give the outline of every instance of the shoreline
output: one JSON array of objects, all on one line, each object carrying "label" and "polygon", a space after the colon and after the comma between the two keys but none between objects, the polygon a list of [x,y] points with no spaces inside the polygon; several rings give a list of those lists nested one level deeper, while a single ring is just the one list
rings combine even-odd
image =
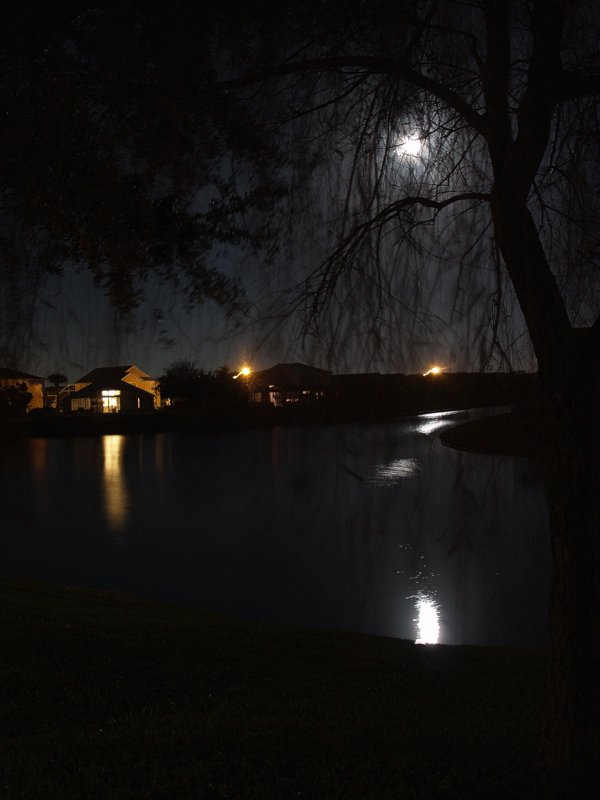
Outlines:
[{"label": "shoreline", "polygon": [[200,412],[158,411],[150,414],[72,415],[39,414],[11,419],[0,420],[0,440],[23,438],[51,438],[55,437],[152,434],[167,433],[214,433],[286,426],[295,427],[319,425],[368,424],[390,422],[424,414],[466,411],[481,409],[505,408],[510,402],[496,402],[487,404],[463,404],[459,406],[451,404],[411,405],[393,409],[377,407],[358,409],[328,405],[316,406],[305,405],[281,408],[245,408],[232,413],[214,414],[204,414]]},{"label": "shoreline", "polygon": [[532,413],[519,410],[511,411],[461,423],[442,432],[439,437],[443,445],[468,452],[492,455],[531,458],[541,458],[544,452],[541,426],[538,419]]},{"label": "shoreline", "polygon": [[26,415],[0,419],[0,441],[23,437],[44,437],[177,433],[211,434],[249,429],[294,426],[361,424],[389,422],[427,413],[513,407],[534,408],[538,401],[537,376],[533,374],[503,373],[444,373],[432,378],[421,375],[373,375],[341,375],[338,382],[319,399],[286,403],[278,407],[268,403],[255,403],[239,398],[224,398],[220,401],[202,396],[168,407],[142,412],[107,414],[70,412],[58,415],[54,409],[35,409]]}]

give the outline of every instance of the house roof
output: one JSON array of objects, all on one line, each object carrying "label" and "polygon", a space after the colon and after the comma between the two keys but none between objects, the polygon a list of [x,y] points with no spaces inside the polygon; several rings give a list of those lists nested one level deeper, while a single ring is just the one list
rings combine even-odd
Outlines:
[{"label": "house roof", "polygon": [[75,383],[92,383],[98,381],[104,382],[109,380],[113,380],[121,381],[123,378],[135,365],[130,364],[123,366],[112,366],[95,368],[74,382]]},{"label": "house roof", "polygon": [[4,368],[0,367],[0,378],[9,379],[20,379],[24,380],[28,379],[39,380],[45,381],[46,379],[39,376],[32,375],[21,371]]},{"label": "house roof", "polygon": [[279,363],[270,369],[275,369],[279,367],[284,367],[293,369],[297,371],[304,372],[311,374],[333,374],[328,370],[326,370],[300,363]]},{"label": "house roof", "polygon": [[279,363],[270,368],[252,373],[252,384],[255,391],[267,385],[276,385],[280,387],[285,387],[289,390],[297,388],[305,388],[322,386],[329,383],[333,374],[329,371],[299,363]]},{"label": "house roof", "polygon": [[291,370],[313,376],[329,375],[333,374],[330,371],[318,368],[308,365],[300,363],[279,363],[269,368],[256,373],[258,375],[271,373],[282,369]]},{"label": "house roof", "polygon": [[71,398],[94,397],[100,396],[103,390],[108,390],[113,389],[118,390],[123,394],[133,395],[139,397],[154,397],[152,393],[144,389],[132,385],[123,381],[119,378],[111,380],[95,381],[70,395]]}]

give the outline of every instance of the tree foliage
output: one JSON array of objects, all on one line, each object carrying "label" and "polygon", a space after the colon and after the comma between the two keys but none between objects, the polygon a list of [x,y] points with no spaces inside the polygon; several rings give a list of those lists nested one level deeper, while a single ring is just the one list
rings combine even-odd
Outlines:
[{"label": "tree foliage", "polygon": [[68,381],[68,377],[62,373],[58,372],[54,372],[48,375],[48,380],[54,388],[55,392],[55,407],[57,411],[61,409],[59,407],[60,393],[62,388],[66,385]]},{"label": "tree foliage", "polygon": [[183,3],[184,15],[164,6],[133,0],[110,2],[33,0],[3,7],[0,40],[2,99],[0,167],[0,287],[4,296],[5,327],[16,324],[34,276],[63,272],[68,266],[89,269],[119,311],[126,314],[142,302],[147,279],[164,281],[182,291],[192,304],[214,299],[230,313],[243,301],[235,269],[222,270],[217,258],[229,249],[261,250],[270,225],[256,216],[281,193],[276,179],[255,182],[250,192],[236,185],[223,153],[240,153],[257,167],[263,156],[251,134],[242,134],[234,98],[206,91],[214,76],[209,39],[213,4],[206,2]]},{"label": "tree foliage", "polygon": [[204,370],[198,367],[195,362],[187,360],[180,360],[174,362],[167,367],[164,374],[159,379],[162,397],[176,399],[191,399],[200,392],[203,383],[206,377]]},{"label": "tree foliage", "polygon": [[25,414],[30,403],[33,397],[32,393],[28,391],[27,385],[23,382],[18,384],[4,387],[0,387],[0,418],[20,416]]},{"label": "tree foliage", "polygon": [[198,367],[195,361],[180,360],[169,364],[163,376],[159,380],[162,398],[170,398],[175,405],[183,404],[190,408],[212,413],[231,411],[236,407],[247,403],[247,393],[242,382],[236,382],[233,375],[225,365],[213,370],[206,371]]}]

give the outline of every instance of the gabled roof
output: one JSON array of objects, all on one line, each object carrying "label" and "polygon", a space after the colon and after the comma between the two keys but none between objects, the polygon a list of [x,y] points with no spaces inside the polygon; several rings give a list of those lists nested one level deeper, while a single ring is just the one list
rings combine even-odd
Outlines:
[{"label": "gabled roof", "polygon": [[121,381],[131,369],[135,367],[135,365],[130,364],[123,366],[113,366],[96,368],[91,371],[74,382],[75,383],[91,383],[100,381],[103,382],[114,380]]},{"label": "gabled roof", "polygon": [[263,390],[266,385],[273,385],[285,390],[290,390],[315,388],[330,384],[332,377],[332,372],[304,364],[298,363],[279,363],[268,369],[252,373],[252,386],[255,391]]},{"label": "gabled roof", "polygon": [[326,370],[308,365],[300,363],[282,363],[275,366],[280,366],[292,368],[296,370],[306,372],[312,374],[331,374],[330,370]]},{"label": "gabled roof", "polygon": [[7,368],[0,368],[0,378],[11,379],[19,379],[24,380],[28,379],[39,380],[45,381],[46,379],[39,376],[32,375],[24,372]]},{"label": "gabled roof", "polygon": [[272,367],[258,372],[257,374],[268,373],[283,368],[290,369],[312,375],[328,375],[332,374],[330,371],[318,368],[308,365],[300,363],[278,363]]},{"label": "gabled roof", "polygon": [[106,381],[96,381],[75,392],[70,395],[71,398],[92,397],[96,397],[101,396],[102,391],[112,389],[119,390],[122,394],[127,394],[139,397],[145,397],[147,396],[154,397],[152,393],[144,389],[132,385],[117,378],[116,380]]}]

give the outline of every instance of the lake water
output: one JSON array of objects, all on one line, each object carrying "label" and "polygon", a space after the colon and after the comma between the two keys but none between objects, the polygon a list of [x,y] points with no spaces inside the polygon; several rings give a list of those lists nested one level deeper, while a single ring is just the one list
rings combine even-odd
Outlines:
[{"label": "lake water", "polygon": [[423,415],[391,423],[245,431],[211,436],[175,434],[20,440],[3,444],[0,453],[1,507],[0,572],[2,576],[125,591],[148,597],[261,620],[356,631],[448,643],[543,645],[547,643],[547,600],[550,560],[544,493],[537,463],[526,459],[469,454],[444,447],[437,438],[442,429],[471,417],[473,411]]}]

